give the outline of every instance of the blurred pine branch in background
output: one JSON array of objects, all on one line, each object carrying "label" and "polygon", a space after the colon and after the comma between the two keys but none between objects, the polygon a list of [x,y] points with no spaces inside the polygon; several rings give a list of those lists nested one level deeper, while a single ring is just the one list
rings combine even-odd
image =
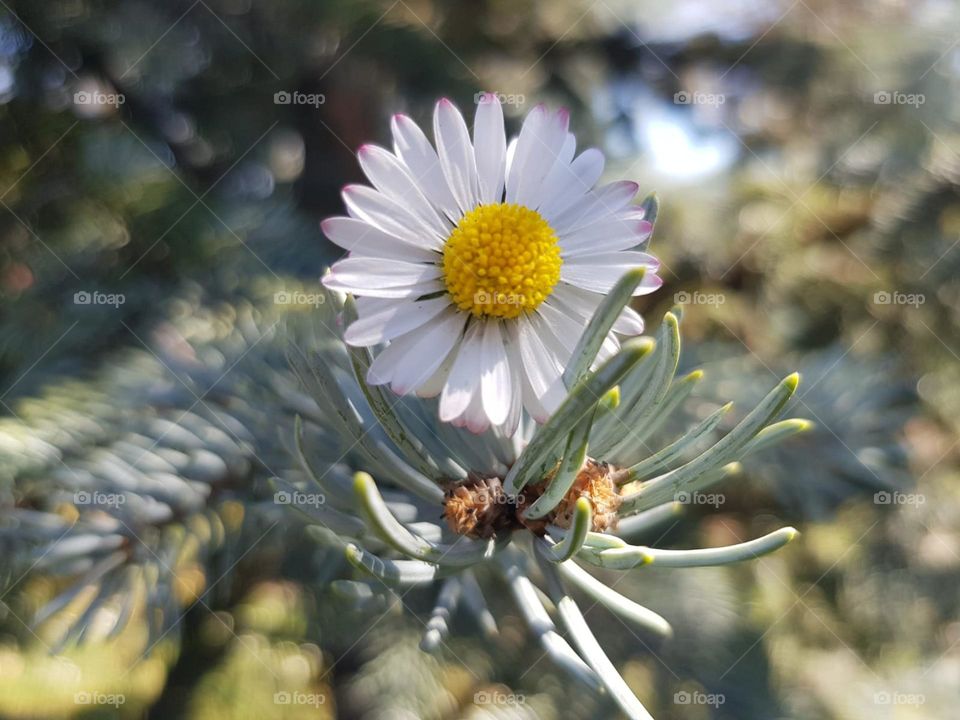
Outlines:
[{"label": "blurred pine branch in background", "polygon": [[[591,3],[147,2],[12,2],[0,18],[0,618],[0,716],[211,717],[608,717],[609,707],[570,686],[540,655],[517,620],[494,642],[475,635],[436,657],[416,650],[423,623],[393,608],[381,621],[328,587],[347,572],[341,553],[276,504],[269,478],[297,471],[288,445],[295,413],[324,423],[288,368],[287,351],[311,314],[321,268],[335,258],[316,221],[340,208],[339,188],[358,174],[352,153],[363,140],[385,141],[391,112],[427,117],[433,97],[448,94],[467,106],[480,88],[503,94],[509,119],[541,101],[572,106],[578,129],[615,156],[615,168],[659,190],[664,204],[654,248],[665,260],[667,285],[641,307],[652,329],[673,303],[685,302],[685,367],[705,366],[707,380],[688,405],[692,412],[728,396],[749,407],[751,390],[798,366],[806,375],[793,411],[818,422],[816,433],[745,464],[737,505],[701,508],[659,529],[651,540],[724,544],[749,535],[750,518],[765,514],[802,524],[804,544],[755,566],[630,576],[616,589],[666,614],[679,632],[670,644],[640,643],[599,608],[594,629],[657,717],[860,719],[884,712],[878,693],[922,694],[915,717],[946,717],[956,697],[957,534],[960,202],[956,10],[933,2],[876,7],[868,3]],[[720,708],[677,706],[675,693],[700,689],[727,697]],[[476,704],[477,692],[525,695],[524,705],[504,708]],[[314,105],[274,103],[283,92],[324,98]],[[119,95],[123,103],[81,103],[76,93]],[[407,603],[427,618],[433,599],[411,595]]]}]

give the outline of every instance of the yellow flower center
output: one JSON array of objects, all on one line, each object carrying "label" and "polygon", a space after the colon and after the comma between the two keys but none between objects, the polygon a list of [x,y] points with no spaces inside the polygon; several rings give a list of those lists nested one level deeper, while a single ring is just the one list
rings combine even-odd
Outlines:
[{"label": "yellow flower center", "polygon": [[483,204],[463,216],[446,241],[443,252],[443,272],[446,286],[456,306],[477,316],[515,318],[525,311],[533,311],[550,295],[559,280],[562,261],[557,236],[545,219],[535,211],[518,204]]}]

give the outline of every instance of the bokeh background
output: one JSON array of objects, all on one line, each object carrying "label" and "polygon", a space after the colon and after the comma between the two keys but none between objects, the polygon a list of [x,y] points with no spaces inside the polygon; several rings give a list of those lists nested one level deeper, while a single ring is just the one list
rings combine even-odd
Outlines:
[{"label": "bokeh background", "polygon": [[[498,92],[512,129],[537,102],[569,106],[581,147],[594,144],[608,153],[608,179],[634,178],[663,201],[652,250],[664,260],[665,287],[639,304],[651,327],[675,303],[684,309],[684,366],[708,372],[698,403],[752,399],[794,368],[804,376],[792,413],[816,421],[816,430],[750,461],[715,506],[691,508],[654,539],[676,546],[731,543],[777,524],[794,524],[803,535],[783,552],[741,567],[661,572],[649,568],[611,582],[672,620],[677,637],[665,643],[636,635],[599,607],[586,615],[636,692],[658,718],[803,719],[941,718],[954,717],[960,693],[960,389],[960,8],[953,2],[774,0],[579,1],[281,0],[0,0],[0,718],[614,718],[616,711],[560,676],[529,639],[506,598],[492,592],[502,631],[486,638],[464,617],[448,650],[430,657],[416,649],[430,597],[394,602],[338,594],[332,581],[348,572],[334,543],[274,502],[268,478],[289,472],[292,417],[309,410],[285,360],[291,328],[309,319],[322,269],[338,255],[319,230],[318,219],[340,211],[339,188],[361,177],[353,153],[362,142],[389,143],[389,115],[402,111],[427,124],[436,97],[452,97],[470,117],[478,90]],[[126,499],[113,513],[98,512],[97,493]]]}]

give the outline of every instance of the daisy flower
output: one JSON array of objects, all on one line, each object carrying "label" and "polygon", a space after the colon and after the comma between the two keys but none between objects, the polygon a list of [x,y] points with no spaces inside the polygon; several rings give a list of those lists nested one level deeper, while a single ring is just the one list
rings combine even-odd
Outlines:
[{"label": "daisy flower", "polygon": [[[373,186],[349,185],[342,192],[349,217],[328,218],[321,225],[329,240],[350,251],[348,257],[334,264],[323,282],[329,288],[356,296],[358,319],[345,330],[346,343],[356,346],[383,346],[369,368],[368,383],[388,386],[399,395],[439,396],[439,419],[480,434],[492,426],[512,436],[524,410],[542,424],[567,394],[562,375],[582,331],[605,294],[628,269],[642,267],[647,271],[635,294],[649,293],[661,285],[656,258],[641,250],[653,230],[641,207],[633,204],[638,184],[625,181],[597,185],[604,168],[604,155],[594,147],[577,154],[567,110],[551,111],[540,104],[527,115],[518,136],[507,144],[501,105],[493,94],[484,94],[477,105],[472,136],[460,111],[446,98],[436,104],[433,120],[434,147],[414,120],[399,114],[392,119],[394,151],[367,144],[358,150],[359,163]],[[597,359],[601,362],[620,348],[615,334],[638,335],[644,324],[637,312],[625,307]]]}]

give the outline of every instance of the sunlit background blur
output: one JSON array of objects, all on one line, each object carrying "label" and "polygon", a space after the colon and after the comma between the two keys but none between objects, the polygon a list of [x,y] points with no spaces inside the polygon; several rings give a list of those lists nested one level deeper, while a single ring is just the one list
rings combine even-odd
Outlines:
[{"label": "sunlit background blur", "polygon": [[[692,509],[662,534],[661,544],[732,543],[792,523],[803,532],[786,550],[750,565],[662,573],[646,568],[619,581],[617,589],[664,614],[678,631],[669,643],[631,633],[597,607],[586,616],[622,672],[656,718],[954,718],[960,696],[960,7],[944,0],[824,2],[823,0],[29,0],[0,2],[0,718],[608,718],[611,707],[564,679],[527,637],[506,598],[495,598],[502,634],[487,639],[462,620],[448,651],[429,657],[416,649],[429,599],[412,594],[403,609],[370,607],[331,591],[330,580],[346,573],[340,554],[269,501],[265,479],[290,462],[283,431],[297,394],[284,359],[284,325],[313,311],[307,299],[336,253],[317,222],[341,209],[341,185],[360,178],[354,152],[365,141],[389,144],[390,116],[404,111],[427,125],[435,98],[447,95],[472,116],[476,93],[496,91],[513,130],[536,103],[569,107],[581,148],[593,144],[608,154],[607,179],[637,179],[642,191],[657,190],[663,204],[651,250],[664,260],[664,288],[638,305],[652,327],[673,304],[684,308],[684,368],[703,367],[708,375],[698,401],[751,401],[787,372],[800,370],[804,379],[790,413],[817,422],[816,430],[746,463],[721,503]],[[164,440],[164,471],[215,489],[198,505],[173,481],[168,502],[140,515],[145,549],[109,562],[122,564],[112,586],[72,587],[67,606],[46,605],[83,573],[107,572],[118,565],[91,563],[82,542],[49,554],[42,549],[76,518],[81,503],[71,483],[78,472],[106,488],[127,482],[121,459],[136,443]],[[113,622],[85,612],[86,602],[111,603]],[[189,438],[170,429],[184,415]]]}]

